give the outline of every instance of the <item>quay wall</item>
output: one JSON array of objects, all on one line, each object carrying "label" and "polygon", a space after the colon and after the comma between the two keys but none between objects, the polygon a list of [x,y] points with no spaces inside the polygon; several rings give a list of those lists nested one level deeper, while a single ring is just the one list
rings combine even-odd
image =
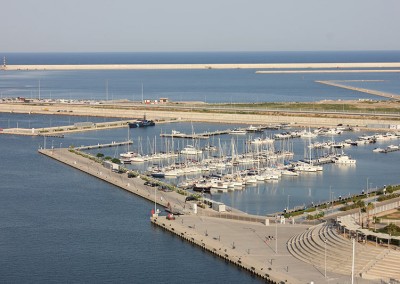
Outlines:
[{"label": "quay wall", "polygon": [[234,251],[230,248],[221,247],[221,243],[217,241],[192,232],[188,233],[186,226],[180,225],[178,221],[171,221],[164,217],[154,216],[150,218],[151,223],[162,228],[167,231],[178,236],[188,242],[198,246],[204,250],[205,250],[247,271],[256,276],[263,278],[268,283],[274,284],[279,283],[297,283],[297,281],[287,281],[287,278],[291,278],[286,275],[285,277],[279,273],[274,273],[274,271],[265,270],[262,264],[248,261],[248,259],[237,256]]},{"label": "quay wall", "polygon": [[[79,170],[116,186],[122,189],[148,200],[154,204],[154,202],[163,207],[167,207],[169,202],[171,207],[183,212],[185,211],[184,204],[185,196],[179,194],[175,192],[168,192],[168,193],[157,191],[156,196],[155,195],[156,187],[149,187],[144,185],[144,180],[138,177],[134,178],[129,178],[125,175],[113,172],[109,169],[107,169],[100,164],[89,159],[71,152],[65,148],[60,148],[56,149],[39,149],[38,152],[53,159]],[[150,208],[149,209],[149,216],[150,214]]]},{"label": "quay wall", "polygon": [[291,68],[295,69],[312,68],[389,68],[396,68],[400,67],[400,62],[369,62],[364,63],[258,63],[250,64],[252,63],[236,64],[94,64],[58,65],[8,65],[0,67],[4,70],[16,71],[17,70],[174,70],[209,69],[280,69]]},{"label": "quay wall", "polygon": [[[69,111],[61,114],[66,115],[88,116],[109,117],[117,117],[131,119],[134,117],[142,117],[145,113],[148,119],[159,120],[183,120],[197,122],[228,123],[237,124],[245,124],[262,125],[278,123],[289,123],[293,125],[302,126],[327,127],[339,124],[362,127],[367,127],[367,125],[378,125],[382,124],[389,125],[395,125],[400,124],[400,120],[390,119],[382,119],[372,118],[367,115],[356,115],[353,117],[334,117],[337,115],[330,114],[314,116],[311,114],[305,115],[301,115],[293,113],[278,112],[267,114],[229,113],[207,112],[174,111],[162,110],[154,110],[150,108],[137,110],[133,109],[103,108],[86,106],[64,105],[61,107]],[[59,114],[60,106],[54,105],[43,106],[37,105],[13,104],[0,104],[0,112],[23,113],[54,114]],[[255,108],[254,112],[258,112]]]}]

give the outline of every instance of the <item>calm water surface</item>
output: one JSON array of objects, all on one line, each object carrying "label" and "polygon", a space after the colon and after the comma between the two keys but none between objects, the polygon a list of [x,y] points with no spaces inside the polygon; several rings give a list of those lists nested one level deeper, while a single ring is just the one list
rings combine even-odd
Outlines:
[{"label": "calm water surface", "polygon": [[[152,207],[151,203],[78,171],[40,155],[36,151],[42,139],[37,138],[0,135],[0,149],[2,160],[0,164],[1,177],[0,190],[0,255],[0,282],[5,283],[17,283],[92,282],[103,283],[117,282],[134,283],[219,283],[226,281],[233,283],[260,283],[258,279],[185,242],[178,238],[151,225],[149,221],[149,213]],[[72,143],[73,139],[65,138],[62,143]],[[81,140],[85,143],[91,143],[91,139]]]},{"label": "calm water surface", "polygon": [[[74,282],[195,283],[250,283],[261,282],[248,274],[151,225],[148,219],[152,204],[92,177],[38,154],[37,149],[44,144],[43,138],[0,135],[1,176],[0,191],[0,281],[6,283],[31,282],[35,283]],[[142,83],[144,98],[168,97],[172,100],[219,102],[308,101],[326,99],[341,99],[376,98],[368,95],[317,84],[314,80],[384,80],[380,82],[351,83],[380,90],[398,92],[399,74],[379,73],[351,74],[315,74],[259,75],[253,70],[149,70],[145,71],[40,71],[0,72],[0,97],[38,97],[40,80],[40,98],[88,99],[121,99],[140,100]],[[323,173],[304,175],[294,179],[283,179],[276,183],[266,183],[231,193],[212,195],[213,198],[251,213],[264,214],[280,211],[289,203],[290,207],[328,200],[330,191],[336,196],[359,192],[366,187],[367,178],[370,187],[399,182],[399,152],[388,154],[372,154],[372,148],[393,142],[348,148],[345,152],[358,160],[355,167],[326,166]],[[336,62],[395,62],[400,52],[371,52],[303,53],[231,53],[105,54],[6,54],[9,64],[184,63]],[[134,141],[133,149],[142,141],[144,151],[150,151],[149,143],[155,140],[158,150],[164,145],[158,134],[174,129],[189,133],[233,127],[228,125],[179,123],[132,131],[129,135]],[[79,117],[0,114],[0,128],[14,127],[35,128],[69,124],[88,121],[97,122],[105,119]],[[127,128],[114,130],[69,134],[63,139],[49,138],[46,144],[55,147],[74,145],[86,145],[124,140],[128,137]],[[298,139],[292,143],[296,153],[295,159],[303,157],[305,142]],[[230,145],[231,136],[225,135],[212,140],[213,144]],[[103,150],[106,155],[117,156],[128,149],[121,147]],[[363,133],[347,133],[335,139],[353,138]],[[237,145],[243,145],[243,138],[237,138]],[[192,141],[180,141],[179,147]],[[106,82],[108,82],[108,96],[106,97]]]}]

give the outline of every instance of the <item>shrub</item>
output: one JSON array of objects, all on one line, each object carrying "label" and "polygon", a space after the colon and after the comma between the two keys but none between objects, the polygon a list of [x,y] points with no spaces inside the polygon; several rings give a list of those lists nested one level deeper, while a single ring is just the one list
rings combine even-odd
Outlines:
[{"label": "shrub", "polygon": [[377,202],[378,200],[379,202],[395,198],[400,196],[400,194],[396,193],[392,193],[394,194],[382,195],[381,195],[377,198]]},{"label": "shrub", "polygon": [[139,173],[133,171],[129,171],[128,174],[128,178],[134,178],[140,175],[139,174]]},{"label": "shrub", "polygon": [[115,158],[111,159],[111,161],[112,162],[116,164],[121,164],[121,162],[118,158]]},{"label": "shrub", "polygon": [[324,212],[322,211],[317,214],[313,215],[311,215],[311,214],[307,216],[307,220],[313,220],[321,218],[324,216]]}]

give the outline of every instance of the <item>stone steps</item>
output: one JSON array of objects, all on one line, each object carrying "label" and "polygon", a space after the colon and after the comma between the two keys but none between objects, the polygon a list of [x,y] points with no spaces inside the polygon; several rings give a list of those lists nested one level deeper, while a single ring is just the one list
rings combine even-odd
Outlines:
[{"label": "stone steps", "polygon": [[[352,265],[352,241],[343,237],[337,233],[336,229],[325,224],[321,224],[310,228],[299,235],[293,236],[287,243],[287,247],[290,253],[295,257],[303,261],[321,268],[325,268],[325,239],[326,241],[326,266],[329,271],[344,274],[350,274]],[[382,256],[383,252],[382,248],[378,248],[364,244],[356,243],[355,266],[355,272],[357,275],[362,273],[363,277],[372,279],[389,278],[400,279],[400,252],[392,251],[388,254]]]}]

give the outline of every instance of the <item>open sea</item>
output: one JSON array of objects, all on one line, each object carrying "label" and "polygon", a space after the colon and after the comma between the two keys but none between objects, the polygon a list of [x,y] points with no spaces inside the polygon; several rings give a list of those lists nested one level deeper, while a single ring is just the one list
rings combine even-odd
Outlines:
[{"label": "open sea", "polygon": [[[400,73],[364,73],[360,74],[348,73],[332,74],[328,73],[312,74],[256,74],[256,69],[237,69],[219,70],[207,69],[205,70],[126,70],[32,71],[0,71],[0,96],[5,97],[47,98],[112,100],[123,99],[138,101],[142,99],[142,85],[144,99],[157,99],[166,97],[173,101],[202,101],[212,103],[266,102],[309,101],[348,99],[377,99],[374,96],[324,85],[314,82],[318,80],[356,80],[352,85],[398,94],[400,89]],[[400,60],[400,51],[387,51],[385,52],[274,52],[184,53],[25,53],[0,54],[1,57],[6,56],[7,64],[112,64],[191,63],[266,63],[343,62],[396,62]]]},{"label": "open sea", "polygon": [[[127,283],[260,283],[259,279],[180,239],[151,225],[149,221],[151,203],[74,169],[38,154],[37,149],[44,144],[43,138],[0,135],[0,177],[0,282],[5,283],[108,283],[112,282]],[[376,98],[368,95],[318,84],[314,80],[381,80],[373,82],[352,82],[377,90],[400,93],[400,73],[326,74],[255,74],[255,70],[239,70],[161,70],[133,71],[0,71],[0,93],[2,97],[39,97],[39,80],[41,98],[88,99],[106,99],[105,82],[108,82],[108,99],[121,99],[140,100],[142,83],[145,98],[167,97],[174,101],[240,102],[289,101],[314,101],[324,99],[343,99]],[[371,188],[400,182],[400,152],[385,154],[372,153],[373,147],[384,147],[390,144],[400,144],[399,140],[345,149],[346,153],[358,160],[356,167],[325,166],[323,173],[306,175],[273,183],[258,184],[240,191],[215,195],[211,197],[250,213],[263,215],[279,211],[287,206],[292,207],[329,200],[332,193],[335,197],[361,192],[367,185]],[[247,63],[324,62],[398,62],[400,55],[398,51],[382,52],[282,52],[238,53],[93,53],[0,54],[6,56],[8,64],[78,64],[135,63]],[[0,128],[14,127],[35,128],[71,124],[76,122],[112,120],[101,118],[0,113]],[[170,133],[173,129],[188,133],[194,129],[198,132],[229,128],[233,125],[176,123],[131,131],[129,135],[134,140],[133,151],[141,139],[146,152],[148,142],[157,137],[157,148],[164,144],[158,135],[162,132]],[[106,143],[127,139],[127,128],[114,130],[69,134],[62,139],[48,138],[47,145],[62,147]],[[306,142],[296,138],[292,143],[297,158],[303,157]],[[128,149],[121,147],[103,150],[106,155],[117,156]],[[349,133],[334,137],[335,140],[353,139],[365,132]],[[231,136],[225,135],[213,140],[214,144],[229,145]],[[238,146],[243,144],[243,138],[238,138]],[[263,135],[273,135],[274,131],[267,131]],[[331,140],[332,136],[318,139]]]}]

